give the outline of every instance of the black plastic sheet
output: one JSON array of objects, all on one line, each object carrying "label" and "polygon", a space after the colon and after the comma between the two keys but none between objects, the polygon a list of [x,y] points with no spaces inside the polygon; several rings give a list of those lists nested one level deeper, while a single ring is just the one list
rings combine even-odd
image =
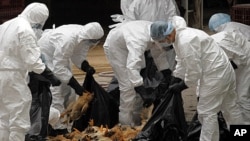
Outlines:
[{"label": "black plastic sheet", "polygon": [[108,93],[114,97],[117,101],[117,105],[119,105],[120,93],[119,88],[118,81],[116,77],[113,77],[111,81],[108,86],[107,90],[107,94]]},{"label": "black plastic sheet", "polygon": [[147,88],[156,88],[160,83],[163,79],[163,75],[158,70],[155,63],[154,64],[153,56],[152,58],[151,54],[149,50],[147,52],[146,50],[144,54],[146,66],[147,67],[143,68],[140,72],[140,74],[143,78],[144,86]]},{"label": "black plastic sheet", "polygon": [[30,116],[31,126],[30,130],[29,130],[25,140],[37,140],[40,138],[46,138],[48,134],[48,124],[50,108],[52,97],[50,89],[50,83],[47,79],[40,75],[32,72],[30,74],[29,72],[30,80],[29,87],[31,91],[32,96],[32,100],[30,112]]},{"label": "black plastic sheet", "polygon": [[[193,117],[187,131],[188,132],[187,137],[187,141],[199,141],[200,134],[201,132],[201,128],[202,126],[198,119],[198,113],[196,112]],[[228,128],[227,127],[226,121],[225,121],[223,117],[222,112],[219,112],[218,115],[218,119],[219,127],[220,137],[219,141],[228,141],[230,140],[229,136],[230,138],[230,133]]]},{"label": "black plastic sheet", "polygon": [[[164,140],[171,141],[185,141],[186,138],[187,124],[184,113],[183,104],[181,94],[177,94],[169,93],[167,91],[169,83],[165,80],[163,76],[157,69],[152,57],[149,52],[145,52],[146,68],[142,69],[140,73],[143,78],[145,88],[153,92],[149,94],[155,99],[154,103],[154,107],[152,116],[143,128],[141,132],[137,135],[134,141],[166,141]],[[119,96],[119,88],[118,83],[116,78],[114,76],[107,90],[111,93],[115,93]]]},{"label": "black plastic sheet", "polygon": [[140,133],[135,137],[134,141],[185,141],[186,137],[187,125],[184,113],[183,104],[182,98],[180,93],[178,94],[170,93],[166,90],[165,96],[160,103],[153,113],[151,117],[145,125]]}]

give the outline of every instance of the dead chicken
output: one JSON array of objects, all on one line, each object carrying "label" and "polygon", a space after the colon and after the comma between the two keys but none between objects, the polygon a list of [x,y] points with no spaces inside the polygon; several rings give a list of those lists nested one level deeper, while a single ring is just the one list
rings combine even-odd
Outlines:
[{"label": "dead chicken", "polygon": [[87,110],[89,106],[89,104],[92,100],[94,96],[95,95],[89,92],[84,92],[82,96],[79,96],[77,100],[69,104],[69,105],[66,109],[61,115],[60,117],[63,118],[66,116],[64,123],[66,124],[67,123],[71,123],[71,122],[76,120],[80,118]]}]

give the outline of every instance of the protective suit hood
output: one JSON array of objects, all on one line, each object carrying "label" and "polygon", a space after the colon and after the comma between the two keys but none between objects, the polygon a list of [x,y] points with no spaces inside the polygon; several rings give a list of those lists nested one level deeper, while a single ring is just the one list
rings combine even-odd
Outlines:
[{"label": "protective suit hood", "polygon": [[25,18],[31,25],[32,26],[37,25],[35,24],[39,24],[43,27],[49,15],[49,11],[46,5],[42,3],[38,3],[37,2],[29,4],[19,16]]},{"label": "protective suit hood", "polygon": [[81,30],[79,37],[80,40],[89,39],[99,39],[103,37],[104,33],[104,32],[100,24],[96,22],[92,22],[87,24],[83,27],[83,30]]},{"label": "protective suit hood", "polygon": [[179,29],[187,27],[187,25],[185,19],[179,16],[172,16],[174,17],[170,18],[170,22],[171,20],[173,25],[177,30]]}]

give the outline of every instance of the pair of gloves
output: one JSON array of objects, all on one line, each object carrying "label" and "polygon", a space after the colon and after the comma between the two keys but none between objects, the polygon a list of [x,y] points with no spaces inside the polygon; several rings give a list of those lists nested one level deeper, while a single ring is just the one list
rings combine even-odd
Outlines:
[{"label": "pair of gloves", "polygon": [[[85,88],[79,84],[77,80],[76,80],[74,76],[72,76],[68,83],[68,85],[74,89],[77,95],[82,96],[82,95],[85,90]],[[84,60],[81,65],[81,70],[82,70],[88,74],[93,75],[95,73],[95,69],[91,66],[89,65],[88,61]]]}]

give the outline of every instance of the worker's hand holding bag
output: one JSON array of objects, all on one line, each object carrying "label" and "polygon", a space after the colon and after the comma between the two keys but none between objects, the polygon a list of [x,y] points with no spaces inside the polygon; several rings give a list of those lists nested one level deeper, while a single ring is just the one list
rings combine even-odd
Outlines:
[{"label": "worker's hand holding bag", "polygon": [[46,66],[45,70],[41,73],[41,75],[50,81],[52,86],[58,86],[62,83],[61,82],[53,73],[50,69]]},{"label": "worker's hand holding bag", "polygon": [[81,70],[82,70],[87,73],[91,75],[93,75],[95,73],[95,69],[91,66],[89,65],[88,61],[84,60],[81,65]]},{"label": "worker's hand holding bag", "polygon": [[83,92],[85,91],[84,88],[85,87],[82,87],[74,77],[75,76],[72,76],[68,83],[69,86],[74,89],[77,95],[82,96]]},{"label": "worker's hand holding bag", "polygon": [[174,79],[172,80],[168,90],[169,91],[173,93],[180,93],[184,90],[188,88],[185,83],[182,79],[178,78],[174,77],[176,78],[172,78]]}]

